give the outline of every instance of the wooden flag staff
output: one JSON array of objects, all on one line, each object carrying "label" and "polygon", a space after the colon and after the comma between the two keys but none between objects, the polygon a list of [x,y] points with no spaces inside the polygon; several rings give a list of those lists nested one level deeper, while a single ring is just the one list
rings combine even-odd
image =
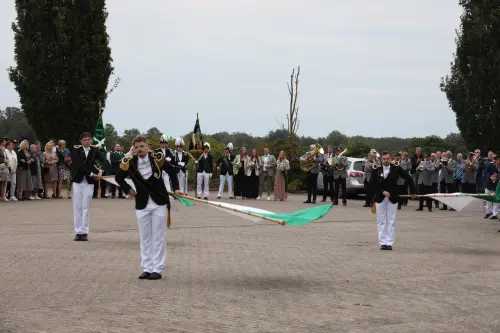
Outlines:
[{"label": "wooden flag staff", "polygon": [[190,200],[206,204],[224,209],[229,210],[248,215],[256,217],[277,223],[281,225],[285,225],[285,221],[283,220],[275,219],[273,218],[260,215],[259,214],[241,210],[240,209],[227,207],[221,204],[216,203],[205,200],[200,199],[186,195],[178,195],[173,192],[168,192],[170,195],[177,196]]}]

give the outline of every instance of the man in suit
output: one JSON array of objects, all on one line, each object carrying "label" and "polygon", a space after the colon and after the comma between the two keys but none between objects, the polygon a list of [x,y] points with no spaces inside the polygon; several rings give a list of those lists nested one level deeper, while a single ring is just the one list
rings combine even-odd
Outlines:
[{"label": "man in suit", "polygon": [[[110,158],[111,170],[111,174],[117,176],[120,171],[120,165],[121,161],[124,157],[124,156],[121,145],[120,144],[116,144],[112,153],[111,151]],[[120,199],[124,199],[123,190],[121,187],[118,187],[118,196]],[[112,196],[112,198],[116,198],[116,194],[117,186],[112,186],[111,190]]]},{"label": "man in suit", "polygon": [[[430,159],[431,162],[434,167],[434,169],[431,173],[430,178],[431,176],[431,188],[429,193],[438,193],[439,176],[440,172],[439,166],[442,153],[440,152],[436,152],[438,153],[432,153]],[[434,201],[435,208],[439,208],[439,201],[432,199],[433,203]]]},{"label": "man in suit", "polygon": [[346,182],[348,175],[348,162],[346,156],[339,156],[342,151],[342,147],[337,147],[337,156],[334,161],[333,168],[334,166],[335,196],[334,205],[338,205],[339,196],[339,192],[340,186],[342,189],[342,204],[345,206],[347,203],[346,197],[347,198]]},{"label": "man in suit", "polygon": [[[448,193],[448,194],[456,192],[454,184],[454,175],[456,171],[457,162],[452,159],[452,154],[450,150],[442,155],[445,160],[439,164],[440,172],[439,176],[440,188],[440,193]],[[448,210],[447,204],[443,204],[443,207],[439,210]],[[454,211],[454,209],[450,207],[450,211]]]},{"label": "man in suit", "polygon": [[[491,162],[488,162],[485,168],[486,181],[485,188],[485,193],[490,194],[496,192],[496,188],[500,177],[500,157],[495,157],[491,156],[492,160]],[[494,219],[498,219],[497,216],[500,210],[500,204],[487,201],[487,211],[484,217],[486,220],[487,218]]]},{"label": "man in suit", "polygon": [[[138,136],[132,141],[137,153],[133,157],[123,159],[120,166],[120,172],[115,179],[125,193],[135,198],[136,213],[140,237],[141,265],[143,272],[138,279],[159,280],[165,267],[167,253],[166,232],[167,207],[170,212],[170,205],[169,196],[163,179],[163,171],[167,172],[170,176],[174,190],[177,195],[182,195],[174,169],[161,152],[150,152],[147,139],[142,136]],[[134,184],[135,190],[126,182],[126,177],[130,177]]]},{"label": "man in suit", "polygon": [[[416,170],[418,174],[418,180],[419,194],[421,195],[432,194],[432,174],[436,169],[436,165],[430,161],[430,154],[425,154],[424,159],[419,165]],[[419,208],[416,209],[416,211],[423,211],[424,200],[429,212],[432,212],[432,199],[429,197],[420,197],[419,202]]]},{"label": "man in suit", "polygon": [[[331,200],[332,204],[334,201],[334,182],[333,171],[332,173],[328,172],[323,174],[323,197],[322,202],[326,202],[326,200],[329,193]],[[323,155],[321,163],[327,163],[330,158],[333,160],[334,157],[333,146],[329,145],[328,148],[328,152]],[[329,169],[333,170],[333,165],[331,165]]]},{"label": "man in suit", "polygon": [[81,145],[73,147],[71,151],[71,164],[72,198],[74,213],[74,217],[75,241],[87,241],[89,229],[89,215],[90,203],[93,193],[94,185],[100,178],[105,170],[109,169],[109,165],[104,155],[96,148],[91,146],[92,138],[90,133],[83,133],[80,137],[80,141]]},{"label": "man in suit", "polygon": [[317,181],[319,173],[319,164],[322,162],[323,158],[322,156],[319,156],[319,154],[313,155],[317,145],[313,144],[310,147],[310,151],[300,157],[301,162],[306,159],[314,159],[315,165],[309,172],[307,179],[307,200],[303,203],[309,203],[316,204],[317,188]]},{"label": "man in suit", "polygon": [[468,193],[476,193],[476,186],[477,172],[479,168],[479,162],[474,158],[475,154],[471,152],[468,157],[464,164],[463,172],[462,177],[462,186],[463,192]]},{"label": "man in suit", "polygon": [[[160,138],[160,147],[154,150],[154,152],[161,152],[165,158],[167,162],[171,163],[173,155],[171,150],[170,150],[168,146],[169,137],[165,132]],[[163,172],[163,178],[165,182],[166,187],[168,191],[171,191],[171,185],[169,173]]]},{"label": "man in suit", "polygon": [[188,180],[188,172],[187,168],[189,160],[189,157],[186,151],[183,150],[184,146],[184,141],[181,137],[177,137],[175,141],[176,146],[177,150],[173,154],[172,159],[172,163],[176,170],[178,180],[181,193],[187,193]]},{"label": "man in suit", "polygon": [[[410,173],[412,177],[414,184],[419,184],[419,179],[418,179],[420,174],[421,173],[417,172],[417,168],[423,160],[421,148],[416,146],[416,150],[414,155],[412,156],[411,161],[411,165],[412,165]],[[419,192],[419,188],[417,188],[417,193],[422,194]]]},{"label": "man in suit", "polygon": [[256,200],[260,200],[264,190],[264,184],[267,184],[267,200],[270,201],[271,199],[271,189],[273,185],[273,180],[275,175],[275,171],[277,163],[275,156],[269,153],[269,149],[266,145],[264,148],[264,154],[261,158],[262,163],[262,167],[261,172],[259,178],[259,195]]},{"label": "man in suit", "polygon": [[399,166],[391,165],[392,157],[388,152],[382,152],[381,157],[382,166],[373,171],[371,180],[373,185],[377,219],[378,223],[378,237],[381,250],[392,250],[395,238],[395,224],[397,211],[397,207],[399,200],[397,181],[401,176],[409,185],[412,198],[415,198],[416,189],[411,176]]},{"label": "man in suit", "polygon": [[210,152],[210,144],[206,141],[203,146],[203,153],[199,161],[200,162],[196,161],[197,167],[197,198],[201,198],[201,193],[202,181],[204,186],[204,199],[207,200],[209,193],[209,181],[212,176],[213,170],[213,158]]},{"label": "man in suit", "polygon": [[221,200],[226,180],[228,184],[228,195],[230,199],[234,199],[233,188],[233,172],[232,157],[230,153],[230,148],[229,143],[224,149],[223,154],[219,158],[217,162],[218,168],[220,175],[220,182],[218,194],[217,198]]}]

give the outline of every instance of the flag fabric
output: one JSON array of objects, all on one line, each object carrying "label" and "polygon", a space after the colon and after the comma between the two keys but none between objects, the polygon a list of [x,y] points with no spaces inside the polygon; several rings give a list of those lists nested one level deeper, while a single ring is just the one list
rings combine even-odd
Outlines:
[{"label": "flag fabric", "polygon": [[487,201],[495,203],[500,203],[500,187],[497,186],[495,194],[489,195],[482,193],[466,193],[458,192],[444,195],[437,193],[432,194],[424,195],[424,197],[431,197],[436,200],[441,202],[446,205],[454,209],[459,212],[463,210],[473,202],[483,201]]},{"label": "flag fabric", "polygon": [[[194,205],[192,202],[184,198],[171,195],[169,196],[174,199],[174,201],[170,203],[177,201],[182,205],[188,207],[190,207]],[[102,179],[116,186],[119,186],[117,182],[116,181],[114,176],[103,176]],[[126,177],[126,182],[135,190],[135,185],[131,179],[127,178]],[[177,206],[176,208],[173,204],[172,207],[174,211],[178,211]]]},{"label": "flag fabric", "polygon": [[[211,201],[205,201],[208,205],[218,209],[254,222],[259,222],[263,221],[265,217],[274,219],[284,221],[285,225],[302,226],[319,219],[327,214],[333,206],[332,204],[322,205],[309,208],[290,214],[281,214],[252,207]],[[248,215],[248,213],[252,213],[255,215]],[[254,216],[256,215],[260,215],[262,217]]]},{"label": "flag fabric", "polygon": [[192,138],[189,145],[189,150],[201,150],[203,146],[203,138],[200,127],[198,114],[197,112],[197,117],[194,128],[192,136]]},{"label": "flag fabric", "polygon": [[100,151],[104,153],[106,152],[105,135],[102,117],[102,110],[100,104],[99,107],[99,116],[97,121],[95,130],[93,135],[92,144],[93,145],[97,147]]}]

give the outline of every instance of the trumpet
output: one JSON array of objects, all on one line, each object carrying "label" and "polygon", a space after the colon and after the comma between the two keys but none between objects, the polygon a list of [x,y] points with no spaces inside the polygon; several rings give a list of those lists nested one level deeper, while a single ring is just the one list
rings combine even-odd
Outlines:
[{"label": "trumpet", "polygon": [[382,165],[380,164],[374,164],[373,163],[372,168],[375,170],[382,167]]},{"label": "trumpet", "polygon": [[448,160],[447,158],[443,158],[440,160],[440,164],[444,166],[447,166],[448,164]]},{"label": "trumpet", "polygon": [[391,162],[391,164],[397,167],[400,166],[400,161],[395,160]]}]

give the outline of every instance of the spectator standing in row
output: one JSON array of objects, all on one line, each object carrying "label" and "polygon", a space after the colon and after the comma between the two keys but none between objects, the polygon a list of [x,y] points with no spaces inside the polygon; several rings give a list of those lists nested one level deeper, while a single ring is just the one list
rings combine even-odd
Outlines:
[{"label": "spectator standing in row", "polygon": [[17,199],[15,195],[17,178],[17,166],[18,168],[17,154],[14,150],[14,143],[13,141],[9,141],[6,146],[6,152],[8,160],[8,164],[10,171],[10,175],[9,192],[10,196],[9,200],[12,201],[17,201]]}]

